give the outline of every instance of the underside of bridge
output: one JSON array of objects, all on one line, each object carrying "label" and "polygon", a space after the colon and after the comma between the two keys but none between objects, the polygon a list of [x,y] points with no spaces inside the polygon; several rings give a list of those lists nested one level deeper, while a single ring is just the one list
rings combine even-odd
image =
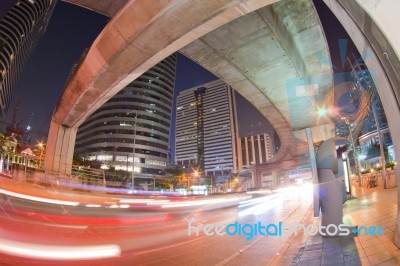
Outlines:
[{"label": "underside of bridge", "polygon": [[[56,172],[68,172],[69,165],[72,160],[76,129],[88,116],[124,87],[167,56],[181,49],[186,54],[231,85],[260,110],[276,129],[282,144],[276,160],[293,157],[296,149],[296,142],[291,131],[317,125],[316,108],[323,105],[332,86],[331,65],[322,63],[330,60],[327,44],[317,15],[311,0],[290,0],[192,1],[128,1],[118,12],[113,5],[96,7],[93,1],[69,1],[81,5],[90,4],[89,8],[97,10],[102,9],[102,13],[112,15],[112,19],[97,38],[67,85],[63,95],[57,106],[52,119],[47,146],[45,168]],[[124,1],[115,1],[120,4]]]},{"label": "underside of bridge", "polygon": [[326,62],[330,62],[330,56],[318,16],[311,1],[305,0],[298,1],[281,1],[248,14],[209,33],[180,50],[184,54],[204,67],[229,84],[250,102],[266,117],[277,132],[281,140],[281,148],[274,161],[291,158],[296,152],[296,141],[293,137],[293,131],[323,124],[329,122],[318,117],[317,109],[330,104],[328,94],[333,88],[331,68]]},{"label": "underside of bridge", "polygon": [[[64,0],[93,10],[113,18],[93,45],[74,78],[68,85],[53,117],[46,157],[46,167],[61,172],[61,162],[67,162],[72,159],[73,145],[74,131],[84,119],[126,84],[133,80],[150,67],[178,49],[229,83],[258,108],[275,127],[283,143],[295,144],[291,131],[315,125],[315,117],[308,115],[326,100],[330,85],[329,55],[320,25],[311,1],[293,0],[192,1],[166,0],[162,1],[132,0],[101,1],[89,0]],[[397,120],[400,115],[399,85],[400,47],[399,36],[396,32],[399,25],[398,14],[399,0],[373,0],[367,1],[323,0],[339,20],[352,38],[361,54],[369,54],[365,60],[368,67],[377,73],[373,76],[385,110],[390,110],[387,114],[396,154],[400,154],[400,125]],[[279,159],[292,152],[290,147],[283,147]],[[400,247],[400,223],[397,222],[396,243]],[[306,146],[301,142],[296,148],[298,154]],[[285,79],[298,82],[283,84]],[[246,28],[241,30],[236,26],[241,23]],[[97,99],[89,104],[88,98]],[[292,98],[293,94],[304,99]],[[397,179],[400,171],[397,167]],[[152,45],[145,41],[152,40]]]}]

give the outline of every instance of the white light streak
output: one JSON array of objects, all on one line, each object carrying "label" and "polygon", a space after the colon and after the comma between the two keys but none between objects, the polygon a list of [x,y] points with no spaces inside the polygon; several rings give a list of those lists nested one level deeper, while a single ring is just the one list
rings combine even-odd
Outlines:
[{"label": "white light streak", "polygon": [[62,205],[74,206],[78,206],[80,204],[79,202],[75,202],[69,201],[59,200],[44,198],[33,196],[22,194],[5,190],[1,189],[0,188],[0,193],[14,197],[20,198],[33,201],[48,203]]},{"label": "white light streak", "polygon": [[0,239],[0,252],[16,256],[40,259],[46,259],[51,260],[55,259],[60,260],[72,260],[93,259],[97,259],[115,257],[120,256],[121,250],[119,246],[114,244],[106,245],[80,246],[62,246],[44,245],[27,243],[21,242],[5,239]]}]

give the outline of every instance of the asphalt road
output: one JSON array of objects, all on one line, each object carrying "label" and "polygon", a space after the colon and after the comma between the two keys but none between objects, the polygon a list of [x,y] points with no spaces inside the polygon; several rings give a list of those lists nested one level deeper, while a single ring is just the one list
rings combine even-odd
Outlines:
[{"label": "asphalt road", "polygon": [[[219,235],[211,225],[248,224],[254,225],[260,222],[264,225],[283,221],[300,205],[311,200],[312,194],[310,189],[292,189],[264,195],[253,195],[239,194],[235,195],[189,199],[149,198],[126,200],[116,199],[112,202],[106,202],[93,204],[70,201],[47,202],[33,198],[22,198],[18,195],[1,193],[0,204],[0,265],[164,265],[234,265],[238,254],[252,254],[254,258],[262,258],[264,264],[273,259],[273,255],[279,252],[282,246],[274,243],[283,242],[275,236],[255,236],[250,239],[249,235]],[[269,237],[272,244],[260,248],[260,242]],[[206,231],[215,233],[208,237],[204,232],[204,224],[211,224]],[[196,227],[200,228],[196,236]]]}]

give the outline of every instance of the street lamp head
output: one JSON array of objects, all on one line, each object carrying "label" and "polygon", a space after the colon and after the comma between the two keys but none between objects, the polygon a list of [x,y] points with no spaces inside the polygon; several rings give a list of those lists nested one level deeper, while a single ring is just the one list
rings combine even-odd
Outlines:
[{"label": "street lamp head", "polygon": [[319,117],[325,116],[328,112],[328,110],[327,109],[323,107],[324,108],[318,108],[318,109],[317,113]]}]

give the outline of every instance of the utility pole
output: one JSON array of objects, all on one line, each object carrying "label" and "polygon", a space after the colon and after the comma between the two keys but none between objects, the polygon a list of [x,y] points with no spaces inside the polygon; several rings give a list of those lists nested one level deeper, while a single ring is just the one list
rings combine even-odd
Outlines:
[{"label": "utility pole", "polygon": [[125,114],[128,115],[134,112],[135,113],[134,128],[133,140],[132,151],[132,175],[131,180],[132,184],[131,186],[133,192],[134,188],[134,183],[135,177],[134,173],[135,163],[135,152],[136,136],[136,132],[137,114],[137,110],[133,110],[135,111],[132,111]]},{"label": "utility pole", "polygon": [[136,137],[136,131],[137,115],[137,111],[135,111],[135,116],[134,129],[133,146],[133,150],[132,167],[132,190],[134,190],[134,182],[135,176],[134,172],[135,164],[135,153]]},{"label": "utility pole", "polygon": [[383,144],[382,132],[380,131],[380,127],[377,115],[377,112],[376,107],[374,102],[372,102],[372,108],[376,125],[378,135],[379,139],[380,150],[381,158],[382,172],[382,176],[383,188],[386,189],[386,163],[384,151]]},{"label": "utility pole", "polygon": [[213,192],[213,178],[211,175],[211,195]]},{"label": "utility pole", "polygon": [[353,155],[355,162],[357,170],[358,180],[359,187],[361,187],[362,186],[361,181],[360,165],[359,162],[356,150],[355,143],[354,141],[352,128],[350,123],[348,119],[349,118],[344,118],[345,122],[347,125],[349,129],[349,135],[352,146],[353,151]]}]

